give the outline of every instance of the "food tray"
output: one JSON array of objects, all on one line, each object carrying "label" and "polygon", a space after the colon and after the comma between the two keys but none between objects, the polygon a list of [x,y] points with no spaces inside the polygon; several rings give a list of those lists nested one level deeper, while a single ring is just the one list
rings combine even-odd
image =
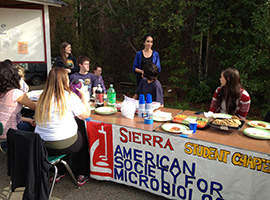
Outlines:
[{"label": "food tray", "polygon": [[172,122],[177,123],[183,124],[189,126],[189,121],[192,120],[201,121],[203,120],[207,122],[205,123],[203,127],[203,125],[199,126],[197,124],[197,129],[199,129],[203,130],[208,128],[209,126],[210,120],[206,118],[201,117],[189,116],[184,117],[184,115],[180,115],[183,117],[181,118],[177,118],[177,116],[175,116],[172,120]]},{"label": "food tray", "polygon": [[[243,126],[245,123],[245,121],[244,120],[240,120],[241,123],[242,124],[237,127],[234,127],[222,125],[219,125],[213,124],[213,121],[217,119],[213,119],[209,124],[211,127],[222,130],[227,131],[233,131],[240,130]],[[217,118],[222,120],[224,118]]]}]

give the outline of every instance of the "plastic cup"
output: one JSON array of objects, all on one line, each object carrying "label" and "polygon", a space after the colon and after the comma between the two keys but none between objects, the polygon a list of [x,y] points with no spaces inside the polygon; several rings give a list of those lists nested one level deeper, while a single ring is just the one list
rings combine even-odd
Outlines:
[{"label": "plastic cup", "polygon": [[145,98],[143,94],[140,94],[139,99],[139,104],[145,104]]},{"label": "plastic cup", "polygon": [[152,95],[151,94],[147,94],[146,101],[146,103],[152,103]]},{"label": "plastic cup", "polygon": [[192,129],[192,133],[195,133],[196,131],[198,122],[196,121],[192,121],[190,122],[189,123],[189,127],[191,131]]},{"label": "plastic cup", "polygon": [[153,119],[146,117],[148,118],[144,118],[144,124],[153,124]]}]

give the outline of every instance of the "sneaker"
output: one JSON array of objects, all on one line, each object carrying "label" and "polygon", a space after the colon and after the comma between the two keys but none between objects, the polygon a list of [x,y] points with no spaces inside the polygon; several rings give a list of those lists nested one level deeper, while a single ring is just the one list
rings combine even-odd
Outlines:
[{"label": "sneaker", "polygon": [[90,177],[89,176],[79,175],[77,178],[77,182],[79,186],[83,186],[89,179],[90,181]]},{"label": "sneaker", "polygon": [[4,142],[0,142],[0,151],[4,153],[7,153],[7,143],[5,140]]},{"label": "sneaker", "polygon": [[[57,174],[55,182],[56,182],[56,183],[60,181],[60,179],[66,176],[66,173],[61,175],[59,174]],[[54,177],[54,176],[49,180],[52,182]]]}]

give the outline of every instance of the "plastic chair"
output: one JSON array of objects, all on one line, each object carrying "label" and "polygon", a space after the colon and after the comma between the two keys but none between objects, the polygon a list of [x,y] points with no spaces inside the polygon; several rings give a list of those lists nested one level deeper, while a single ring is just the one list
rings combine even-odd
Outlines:
[{"label": "plastic chair", "polygon": [[3,125],[1,121],[0,123],[0,135],[4,134],[3,133]]},{"label": "plastic chair", "polygon": [[61,163],[64,165],[72,178],[75,184],[79,189],[81,187],[79,186],[75,177],[71,169],[67,163],[67,162],[61,159],[67,155],[65,154],[61,154],[63,155],[55,156],[50,156],[48,157],[48,161],[51,163],[54,168],[54,175],[53,180],[51,185],[50,194],[49,196],[51,197],[51,196],[55,183],[58,171],[58,169],[56,165],[56,164]]},{"label": "plastic chair", "polygon": [[[0,143],[0,151],[4,153],[6,153],[7,149],[7,142],[5,141],[1,142]],[[3,133],[3,125],[0,121],[0,135],[4,134]]]},{"label": "plastic chair", "polygon": [[268,111],[264,119],[265,122],[269,122],[270,124],[270,111]]},{"label": "plastic chair", "polygon": [[[44,141],[40,138],[39,134],[31,132],[23,131],[19,130],[9,129],[7,134],[8,146],[9,144],[8,153],[8,175],[11,176],[10,190],[6,198],[10,198],[12,192],[18,187],[25,187],[24,196],[36,195],[34,198],[36,199],[38,198],[37,193],[41,195],[42,197],[46,196],[46,198],[50,199],[52,194],[58,170],[56,164],[59,163],[65,164],[64,165],[71,176],[75,184],[79,189],[79,186],[72,171],[67,163],[62,159],[67,155],[65,154],[57,156],[48,156],[47,151],[44,145]],[[52,183],[50,184],[49,168],[54,167],[54,175]],[[30,178],[27,178],[30,173]],[[37,174],[33,174],[34,171]],[[35,187],[33,188],[33,184]]]}]

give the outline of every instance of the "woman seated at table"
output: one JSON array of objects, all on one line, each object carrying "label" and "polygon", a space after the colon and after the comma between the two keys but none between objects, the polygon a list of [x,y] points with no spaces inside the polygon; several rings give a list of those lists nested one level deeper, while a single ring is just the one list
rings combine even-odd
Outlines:
[{"label": "woman seated at table", "polygon": [[247,91],[242,88],[241,83],[240,76],[238,70],[237,70],[233,68],[226,68],[221,74],[220,80],[221,86],[217,88],[214,94],[210,107],[210,111],[220,113],[224,113],[233,115],[237,115],[240,119],[245,119],[250,107],[250,103],[251,103],[250,97]]},{"label": "woman seated at table", "polygon": [[9,128],[17,129],[25,130],[18,127],[18,125],[25,122],[29,123],[33,126],[35,126],[34,119],[21,117],[21,110],[23,105],[28,107],[32,110],[35,110],[36,106],[36,103],[32,102],[24,92],[20,88],[20,77],[17,69],[10,60],[6,60],[0,64],[0,121],[2,122],[4,129],[3,133],[0,137],[0,140],[6,140],[6,134]]},{"label": "woman seated at table", "polygon": [[[89,158],[87,138],[85,132],[78,131],[78,126],[74,117],[75,116],[83,120],[90,116],[90,108],[88,103],[86,94],[84,94],[84,87],[78,90],[81,94],[81,99],[69,89],[69,79],[67,71],[65,68],[60,68],[56,67],[50,71],[43,92],[38,100],[35,117],[36,121],[36,127],[35,132],[38,133],[45,142],[45,145],[48,151],[49,155],[56,155],[76,153],[78,161],[77,181],[79,185],[84,185],[89,179]],[[58,180],[66,174],[59,171]]]}]

